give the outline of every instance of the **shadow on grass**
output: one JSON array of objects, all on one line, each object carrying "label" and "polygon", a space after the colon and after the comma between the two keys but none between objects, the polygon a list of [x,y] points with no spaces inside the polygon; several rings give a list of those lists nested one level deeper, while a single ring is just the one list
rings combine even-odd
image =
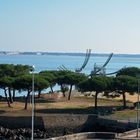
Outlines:
[{"label": "shadow on grass", "polygon": [[55,100],[51,99],[37,99],[39,98],[35,99],[35,103],[52,103],[57,102]]},{"label": "shadow on grass", "polygon": [[0,114],[2,114],[6,112],[4,110],[0,110]]},{"label": "shadow on grass", "polygon": [[[35,98],[35,103],[52,103],[57,101],[51,98],[47,99],[39,98]],[[18,102],[25,103],[25,97],[16,97],[15,100],[15,102]],[[0,99],[0,102],[7,102],[7,101],[4,97],[1,101]],[[28,100],[28,103],[30,103],[31,96]]]},{"label": "shadow on grass", "polygon": [[91,114],[106,115],[112,114],[116,111],[119,111],[124,109],[123,107],[119,106],[99,106],[97,110],[96,111],[95,107],[81,108],[65,108],[61,109],[57,108],[53,109],[37,109],[36,111],[37,113],[41,113],[56,114]]}]

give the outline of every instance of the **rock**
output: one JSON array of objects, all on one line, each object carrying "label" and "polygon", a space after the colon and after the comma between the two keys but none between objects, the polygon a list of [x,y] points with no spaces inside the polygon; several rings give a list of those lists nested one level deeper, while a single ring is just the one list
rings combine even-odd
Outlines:
[{"label": "rock", "polygon": [[[7,128],[1,127],[0,128],[0,140],[21,140],[30,139],[31,137],[31,129],[20,128],[18,129],[11,130]],[[34,138],[48,138],[48,134],[47,136],[48,133],[44,131],[41,131],[38,129],[34,131]]]}]

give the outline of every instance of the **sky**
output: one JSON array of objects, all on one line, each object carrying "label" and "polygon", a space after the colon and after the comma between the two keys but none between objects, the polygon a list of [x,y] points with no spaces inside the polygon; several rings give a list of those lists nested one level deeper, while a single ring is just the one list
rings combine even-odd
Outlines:
[{"label": "sky", "polygon": [[140,0],[0,0],[0,51],[30,51],[53,52],[86,52],[86,49],[92,49],[92,53],[111,53],[109,52],[128,54],[128,53],[135,54],[140,54]]}]

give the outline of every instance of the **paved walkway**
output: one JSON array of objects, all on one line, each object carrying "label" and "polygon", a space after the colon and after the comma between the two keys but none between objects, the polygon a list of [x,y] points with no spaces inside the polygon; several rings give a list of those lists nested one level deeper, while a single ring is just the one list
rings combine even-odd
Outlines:
[{"label": "paved walkway", "polygon": [[[122,138],[126,138],[130,139],[134,138],[135,139],[139,139],[140,140],[140,130],[139,128],[138,137],[137,136],[137,129],[134,130],[125,132],[119,136]],[[121,137],[121,135],[122,135],[122,136]]]}]

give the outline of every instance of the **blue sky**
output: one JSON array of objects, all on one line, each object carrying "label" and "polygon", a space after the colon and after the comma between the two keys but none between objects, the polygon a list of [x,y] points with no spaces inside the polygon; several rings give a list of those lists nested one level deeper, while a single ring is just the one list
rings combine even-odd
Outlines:
[{"label": "blue sky", "polygon": [[0,51],[38,51],[61,52],[85,52],[87,48],[91,48],[93,53],[108,53],[112,52],[117,53],[140,53],[140,0],[0,0]]}]

